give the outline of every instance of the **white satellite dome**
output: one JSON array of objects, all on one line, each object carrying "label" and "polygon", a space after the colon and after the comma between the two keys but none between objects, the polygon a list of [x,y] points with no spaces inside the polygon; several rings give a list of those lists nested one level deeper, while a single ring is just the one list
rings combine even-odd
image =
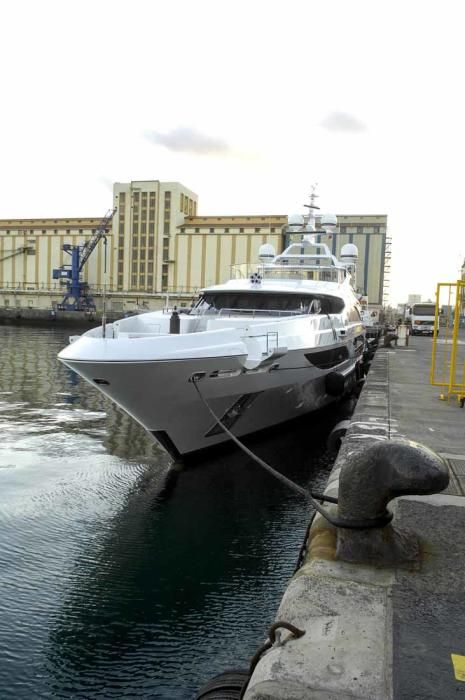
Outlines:
[{"label": "white satellite dome", "polygon": [[299,214],[293,214],[288,216],[288,225],[293,227],[302,226],[303,226],[304,222],[304,218],[303,215]]},{"label": "white satellite dome", "polygon": [[321,224],[322,228],[335,227],[337,226],[337,217],[335,214],[331,213],[325,213],[321,215]]},{"label": "white satellite dome", "polygon": [[276,255],[275,248],[270,244],[266,243],[261,245],[258,252],[258,257],[261,262],[270,262],[274,259]]},{"label": "white satellite dome", "polygon": [[341,260],[355,259],[356,261],[358,258],[358,250],[357,246],[352,243],[348,243],[343,245],[341,249],[340,256]]}]

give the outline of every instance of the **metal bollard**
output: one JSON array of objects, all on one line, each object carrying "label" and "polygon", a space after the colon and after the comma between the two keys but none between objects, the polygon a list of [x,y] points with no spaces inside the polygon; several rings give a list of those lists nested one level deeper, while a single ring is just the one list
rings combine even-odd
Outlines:
[{"label": "metal bollard", "polygon": [[177,309],[176,305],[173,310],[172,314],[170,318],[169,330],[170,334],[179,334],[180,332],[180,318]]},{"label": "metal bollard", "polygon": [[[401,440],[390,440],[375,443],[362,452],[349,456],[340,473],[338,501],[338,516],[348,522],[364,520],[368,522],[383,518],[386,513],[388,502],[397,497],[407,495],[426,495],[440,492],[446,488],[449,482],[449,471],[443,460],[431,450],[413,441]],[[413,562],[419,559],[419,545],[416,537],[411,533],[400,531],[391,524],[365,529],[337,529],[337,558],[349,562],[382,565],[392,565]]]},{"label": "metal bollard", "polygon": [[406,324],[402,324],[398,326],[397,331],[398,338],[397,339],[397,346],[402,347],[407,346],[408,344],[408,330]]}]

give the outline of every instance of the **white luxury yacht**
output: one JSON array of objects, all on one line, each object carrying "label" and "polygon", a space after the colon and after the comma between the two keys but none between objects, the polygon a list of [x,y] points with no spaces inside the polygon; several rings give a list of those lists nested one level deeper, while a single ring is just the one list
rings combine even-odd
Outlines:
[{"label": "white luxury yacht", "polygon": [[[316,243],[314,194],[307,215],[289,217],[288,231],[298,240],[277,256],[268,243],[260,248],[260,262],[250,276],[203,289],[195,306],[187,310],[162,310],[133,316],[90,330],[77,338],[58,355],[60,360],[134,417],[175,459],[230,439],[208,409],[238,438],[318,409],[350,390],[357,378],[364,348],[364,333],[357,298],[351,285],[357,254],[356,246],[348,244],[341,249],[341,263],[336,259],[325,244]],[[337,222],[333,215],[321,216],[323,230],[333,230]]]}]

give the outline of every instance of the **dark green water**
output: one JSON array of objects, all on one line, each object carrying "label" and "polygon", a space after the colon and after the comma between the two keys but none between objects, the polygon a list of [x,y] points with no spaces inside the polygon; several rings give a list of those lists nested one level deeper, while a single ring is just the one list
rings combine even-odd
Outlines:
[{"label": "dark green water", "polygon": [[[55,360],[57,352],[68,342],[66,330],[0,326],[0,698],[150,698],[190,700],[203,682],[229,666],[244,667],[263,640],[294,567],[309,517],[305,504],[237,450],[201,460],[194,468],[174,473],[169,458],[148,439],[143,430]],[[327,429],[324,418],[313,418],[248,443],[259,455],[301,484],[324,485],[331,465],[323,449]]]}]

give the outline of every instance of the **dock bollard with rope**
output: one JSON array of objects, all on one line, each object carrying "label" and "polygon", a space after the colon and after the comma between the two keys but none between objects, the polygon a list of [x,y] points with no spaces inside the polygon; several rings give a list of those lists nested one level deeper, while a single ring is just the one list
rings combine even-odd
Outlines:
[{"label": "dock bollard with rope", "polygon": [[[336,560],[379,567],[411,565],[419,559],[420,551],[418,540],[412,533],[398,530],[393,523],[393,512],[388,509],[388,505],[393,499],[408,495],[427,495],[442,492],[449,484],[449,471],[442,458],[431,450],[413,441],[402,439],[379,441],[347,456],[340,472],[338,498],[323,494],[312,493],[281,474],[246,447],[221,421],[208,404],[199,387],[200,375],[193,375],[190,379],[202,402],[216,422],[233,441],[259,465],[286,485],[304,497],[337,533]],[[274,647],[276,629],[283,627],[291,632],[289,639],[296,640],[306,632],[285,621],[277,621],[271,626],[268,638],[252,658],[249,670],[231,670],[217,676],[202,687],[195,699],[211,700],[225,698],[244,698],[254,670],[262,656]],[[322,502],[337,504],[337,510],[328,511],[322,506]]]}]

